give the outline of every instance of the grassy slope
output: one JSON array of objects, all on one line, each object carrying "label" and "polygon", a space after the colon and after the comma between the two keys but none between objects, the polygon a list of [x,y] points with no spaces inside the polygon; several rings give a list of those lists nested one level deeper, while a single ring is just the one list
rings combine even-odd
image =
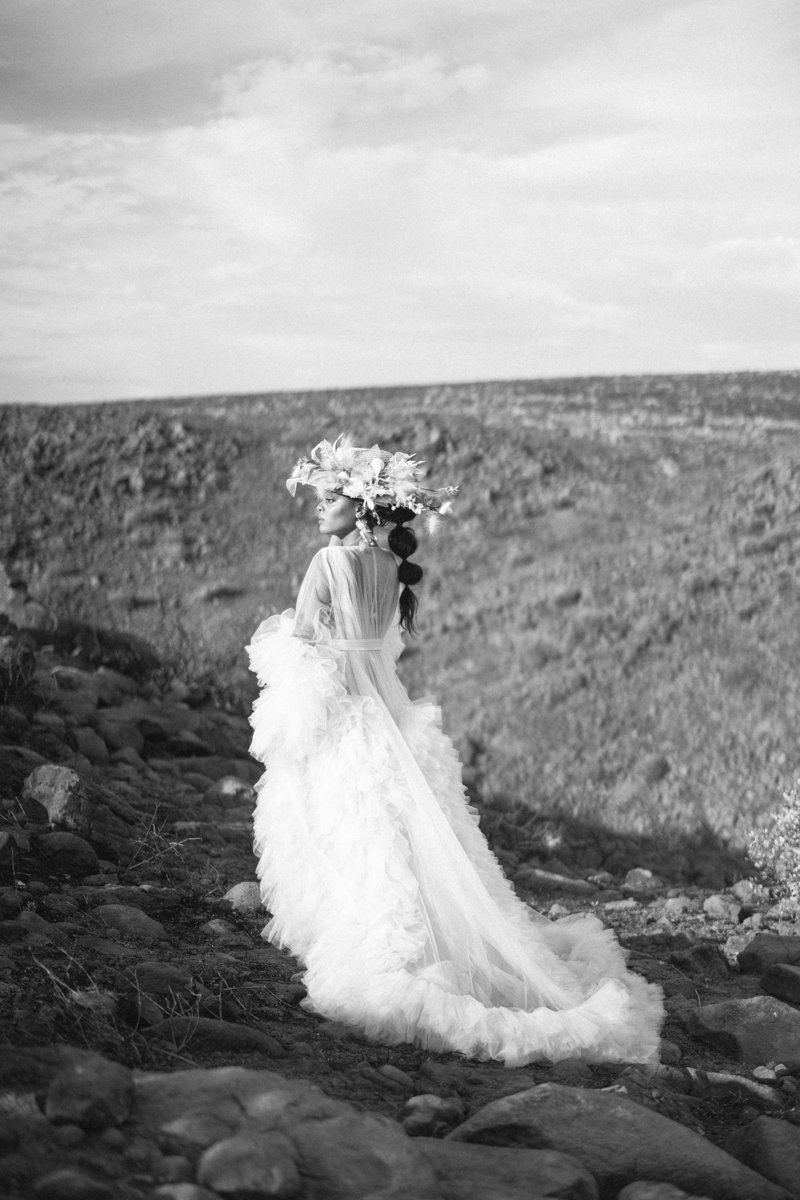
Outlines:
[{"label": "grassy slope", "polygon": [[[418,554],[427,574],[421,593],[421,634],[401,666],[412,693],[434,692],[480,791],[629,831],[692,831],[705,825],[738,839],[800,768],[800,624],[797,617],[800,511],[800,376],[785,374],[576,380],[195,400],[55,410],[0,408],[2,517],[0,557],[29,580],[32,593],[61,610],[142,632],[167,652],[183,674],[207,673],[217,687],[243,702],[252,696],[241,648],[260,616],[291,604],[305,564],[318,544],[309,497],[293,503],[282,485],[294,460],[320,437],[352,430],[358,438],[416,450],[429,464],[433,482],[461,484],[457,518]],[[207,603],[197,589],[220,580],[241,585],[243,596]]]}]

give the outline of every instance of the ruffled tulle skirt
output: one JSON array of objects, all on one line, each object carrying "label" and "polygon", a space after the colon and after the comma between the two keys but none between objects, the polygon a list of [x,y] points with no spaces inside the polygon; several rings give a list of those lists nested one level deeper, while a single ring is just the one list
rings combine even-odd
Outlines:
[{"label": "ruffled tulle skirt", "polygon": [[405,1042],[516,1066],[541,1059],[581,1058],[588,1061],[648,1061],[656,1058],[663,1012],[660,990],[628,971],[616,938],[593,916],[573,916],[552,923],[518,900],[478,828],[476,812],[467,805],[453,745],[441,730],[439,710],[429,701],[411,703],[397,680],[391,656],[383,652],[372,694],[352,695],[346,688],[345,652],[326,642],[311,644],[292,637],[292,612],[264,621],[248,650],[264,691],[254,707],[252,752],[267,768],[257,786],[254,837],[263,902],[272,916],[263,936],[297,955],[305,965],[306,1008],[363,1030],[370,1039],[386,1044]]}]

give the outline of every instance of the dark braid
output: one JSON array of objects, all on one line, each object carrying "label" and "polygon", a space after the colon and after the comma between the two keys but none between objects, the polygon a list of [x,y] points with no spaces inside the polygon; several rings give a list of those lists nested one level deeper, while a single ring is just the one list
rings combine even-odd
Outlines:
[{"label": "dark braid", "polygon": [[381,508],[378,513],[380,524],[392,524],[393,527],[388,536],[388,545],[391,551],[402,560],[398,569],[399,582],[403,585],[399,600],[401,627],[411,634],[416,633],[415,619],[419,601],[411,588],[419,583],[423,576],[423,570],[418,564],[407,561],[415,552],[418,544],[414,531],[405,524],[414,519],[416,514],[407,507]]}]

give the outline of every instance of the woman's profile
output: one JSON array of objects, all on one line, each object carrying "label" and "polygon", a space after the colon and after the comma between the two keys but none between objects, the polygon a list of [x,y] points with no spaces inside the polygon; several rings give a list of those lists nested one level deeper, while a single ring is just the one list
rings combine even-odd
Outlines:
[{"label": "woman's profile", "polygon": [[[476,811],[468,806],[455,749],[440,727],[439,709],[429,700],[411,702],[396,673],[402,629],[413,630],[421,568],[408,561],[417,545],[410,523],[417,515],[446,513],[453,488],[432,492],[421,483],[421,465],[408,455],[339,441],[321,443],[297,465],[287,484],[293,495],[300,484],[316,489],[319,532],[331,540],[312,558],[295,607],[262,623],[247,650],[264,691],[254,706],[252,753],[267,767],[259,783],[254,837],[263,902],[272,916],[263,935],[302,959],[308,1010],[361,1029],[370,1039],[387,1044],[405,1042],[516,1066],[537,1060],[648,1061],[656,1059],[663,1011],[660,990],[626,969],[624,951],[596,917],[576,915],[553,923],[518,899],[478,827]],[[389,524],[389,550],[379,548],[373,530]]]}]

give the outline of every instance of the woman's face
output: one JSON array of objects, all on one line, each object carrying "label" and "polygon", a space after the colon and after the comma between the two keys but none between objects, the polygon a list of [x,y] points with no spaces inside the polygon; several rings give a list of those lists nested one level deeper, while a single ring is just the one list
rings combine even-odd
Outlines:
[{"label": "woman's face", "polygon": [[349,498],[334,492],[327,492],[318,501],[316,507],[320,533],[326,536],[337,536],[342,539],[356,529],[356,503]]}]

